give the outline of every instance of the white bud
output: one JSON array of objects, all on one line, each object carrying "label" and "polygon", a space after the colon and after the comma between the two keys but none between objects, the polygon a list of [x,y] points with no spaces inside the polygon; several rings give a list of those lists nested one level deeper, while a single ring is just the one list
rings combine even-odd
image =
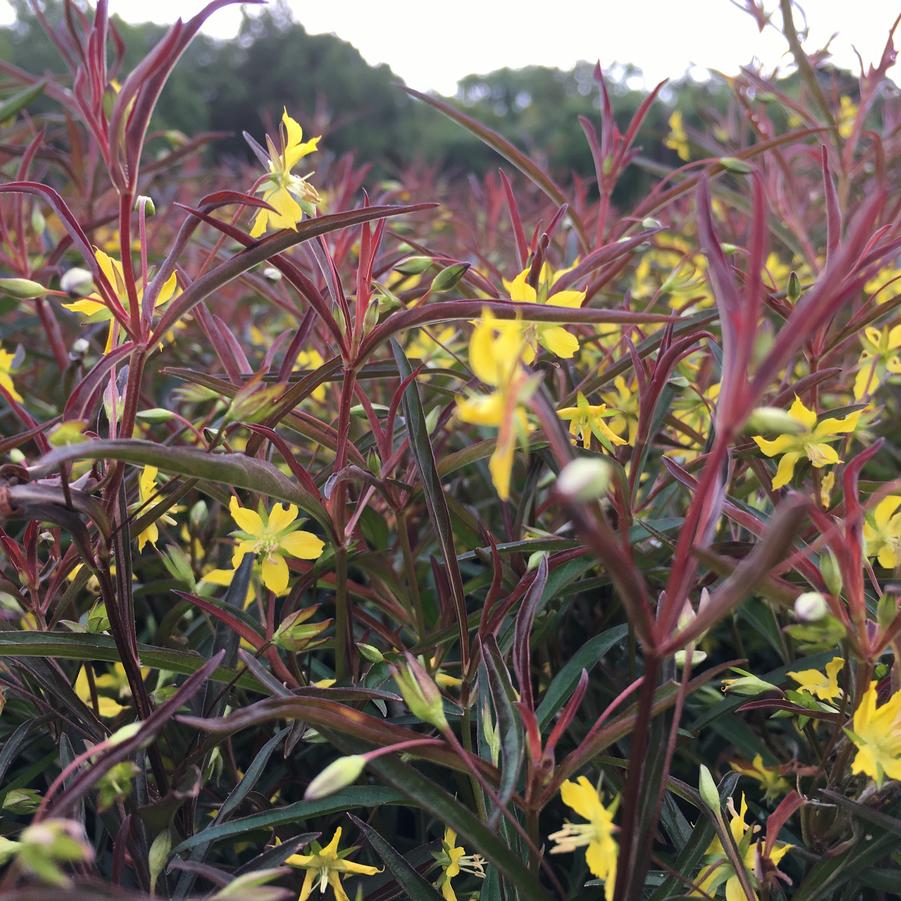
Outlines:
[{"label": "white bud", "polygon": [[601,458],[580,457],[567,464],[559,474],[556,484],[557,491],[567,499],[585,502],[598,499],[607,493],[611,478],[611,465]]}]

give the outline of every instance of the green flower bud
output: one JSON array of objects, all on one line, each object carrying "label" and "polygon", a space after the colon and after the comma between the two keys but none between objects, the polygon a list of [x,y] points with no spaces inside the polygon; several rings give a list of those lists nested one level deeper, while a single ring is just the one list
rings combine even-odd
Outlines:
[{"label": "green flower bud", "polygon": [[899,611],[899,604],[896,596],[886,593],[880,597],[877,608],[877,621],[882,630],[886,630],[890,627],[898,615]]},{"label": "green flower bud", "polygon": [[280,625],[273,635],[272,643],[278,647],[296,653],[308,647],[330,624],[330,620],[309,623],[305,622],[315,613],[317,606],[296,611],[288,616]]},{"label": "green flower bud", "polygon": [[60,447],[85,442],[83,433],[88,423],[78,420],[69,420],[58,424],[48,435],[48,439],[51,446]]},{"label": "green flower bud", "polygon": [[701,764],[699,772],[699,792],[702,800],[709,809],[716,814],[721,813],[721,803],[719,794],[714,780],[710,771],[705,765]]},{"label": "green flower bud", "polygon": [[156,214],[156,209],[155,204],[151,197],[147,195],[137,195],[135,202],[135,210],[139,210],[143,201],[145,217],[150,218]]},{"label": "green flower bud", "polygon": [[799,434],[805,431],[804,424],[784,410],[777,407],[763,406],[754,409],[744,424],[743,430],[745,434],[754,435],[768,435]]},{"label": "green flower bud", "polygon": [[32,280],[23,278],[0,278],[0,292],[16,299],[33,299],[41,297],[47,293],[47,289],[38,283]]},{"label": "green flower bud", "polygon": [[800,280],[796,272],[792,271],[789,277],[786,293],[788,300],[793,303],[797,302],[801,295],[801,285]]},{"label": "green flower bud", "polygon": [[748,163],[741,159],[734,157],[723,157],[719,159],[720,165],[726,170],[733,173],[746,175],[752,173],[752,168]]},{"label": "green flower bud", "polygon": [[18,862],[29,872],[46,882],[59,886],[69,885],[69,880],[61,868],[60,864],[89,861],[93,859],[93,851],[87,840],[82,826],[77,821],[52,818],[27,827],[20,836]]},{"label": "green flower bud", "polygon": [[46,220],[43,213],[39,207],[36,206],[32,208],[31,215],[31,226],[35,235],[39,237],[43,235],[46,229]]},{"label": "green flower bud", "polygon": [[610,464],[598,457],[580,457],[567,464],[560,473],[556,482],[556,489],[565,499],[583,502],[593,501],[605,495],[609,489],[612,471]]},{"label": "green flower bud", "polygon": [[442,269],[434,278],[431,286],[431,290],[436,293],[450,291],[459,283],[463,276],[470,267],[470,263],[457,263]]},{"label": "green flower bud", "polygon": [[837,597],[841,593],[843,586],[843,582],[839,565],[831,549],[819,559],[820,570],[827,588],[832,595]]},{"label": "green flower bud", "polygon": [[356,647],[363,658],[372,663],[381,663],[385,660],[384,656],[378,648],[366,643],[357,643]]},{"label": "green flower bud", "polygon": [[315,800],[332,794],[352,784],[360,776],[366,765],[366,758],[362,755],[351,755],[338,758],[318,774],[309,784],[304,794],[304,800]]},{"label": "green flower bud", "polygon": [[707,659],[707,653],[701,650],[695,649],[689,650],[679,650],[674,653],[674,662],[677,667],[682,668],[686,665],[686,662],[690,660],[692,667],[702,663]]},{"label": "green flower bud", "polygon": [[646,217],[641,223],[642,228],[647,229],[653,229],[662,227],[662,223],[654,217]]},{"label": "green flower bud", "polygon": [[110,630],[110,622],[104,603],[98,601],[91,608],[87,615],[87,631],[92,634],[99,634]]},{"label": "green flower bud", "polygon": [[425,256],[415,256],[402,261],[394,266],[395,271],[405,275],[414,275],[423,273],[431,267],[434,262],[432,258]]},{"label": "green flower bud", "polygon": [[442,731],[449,727],[444,714],[442,698],[436,685],[422,664],[407,652],[405,662],[392,668],[395,681],[408,708],[414,716]]},{"label": "green flower bud", "polygon": [[168,421],[172,419],[174,415],[170,410],[163,408],[149,408],[146,410],[139,411],[136,415],[139,419],[153,423],[159,423]]},{"label": "green flower bud", "polygon": [[41,800],[41,795],[37,790],[29,788],[10,789],[3,799],[2,810],[12,814],[25,814],[32,813],[39,807]]},{"label": "green flower bud", "polygon": [[[778,686],[765,681],[754,675],[746,672],[742,677],[734,679],[726,679],[722,680],[722,691],[729,692],[745,696],[754,696],[772,691],[779,691]],[[745,671],[735,670],[739,672]]]},{"label": "green flower bud", "polygon": [[157,881],[164,868],[173,844],[171,831],[167,829],[155,836],[148,853],[148,866],[150,877],[150,892],[154,894]]}]

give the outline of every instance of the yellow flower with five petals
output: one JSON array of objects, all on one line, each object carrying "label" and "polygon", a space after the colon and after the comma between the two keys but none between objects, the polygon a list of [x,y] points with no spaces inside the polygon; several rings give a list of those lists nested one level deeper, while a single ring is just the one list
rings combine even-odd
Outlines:
[{"label": "yellow flower with five petals", "polygon": [[571,435],[579,437],[584,446],[588,447],[592,434],[611,453],[614,445],[624,446],[627,442],[613,431],[604,420],[618,415],[617,411],[608,411],[606,404],[591,405],[582,393],[578,391],[577,398],[577,406],[558,409],[558,417],[570,423],[569,430]]},{"label": "yellow flower with five petals", "polygon": [[282,121],[282,150],[277,149],[271,138],[267,135],[269,173],[262,181],[258,190],[262,192],[264,201],[274,209],[260,209],[257,213],[250,233],[251,237],[258,237],[270,229],[290,229],[296,231],[296,223],[301,220],[306,207],[307,213],[320,200],[316,190],[308,182],[309,175],[302,177],[293,174],[292,170],[302,158],[317,150],[321,135],[304,142],[302,126],[283,109]]},{"label": "yellow flower with five petals", "polygon": [[864,523],[863,536],[865,541],[867,557],[878,559],[879,565],[887,569],[895,569],[901,562],[901,512],[896,512],[901,504],[901,495],[890,495],[881,500]]},{"label": "yellow flower with five petals", "polygon": [[362,875],[369,876],[379,873],[379,868],[356,863],[345,858],[355,849],[338,850],[342,829],[338,827],[328,845],[322,848],[317,841],[311,844],[311,854],[294,854],[287,858],[286,864],[307,870],[298,901],[307,901],[318,883],[320,893],[324,894],[328,886],[332,888],[336,901],[350,901],[341,882],[342,876]]},{"label": "yellow flower with five petals", "polygon": [[586,862],[591,873],[604,881],[606,901],[612,900],[616,881],[618,846],[614,837],[615,827],[613,820],[618,804],[618,798],[609,806],[605,806],[602,796],[585,776],[580,776],[576,782],[566,780],[561,787],[561,796],[563,803],[589,822],[581,823],[565,823],[562,829],[548,837],[555,845],[549,853],[569,853],[581,847],[586,847]]},{"label": "yellow flower with five petals", "polygon": [[870,776],[880,785],[886,775],[891,779],[901,780],[901,691],[896,692],[885,704],[877,707],[877,682],[871,681],[853,717],[853,731],[848,734],[858,750],[851,767],[853,773],[863,773]]},{"label": "yellow flower with five petals", "polygon": [[854,385],[854,398],[858,400],[875,392],[884,381],[891,375],[901,374],[901,324],[890,328],[886,326],[880,330],[873,327],[866,328],[861,340],[863,347],[859,362],[859,367]]},{"label": "yellow flower with five petals", "polygon": [[825,666],[825,674],[815,669],[788,672],[787,675],[800,685],[798,691],[807,693],[823,701],[829,702],[839,699],[842,694],[837,678],[845,663],[844,659],[840,657],[835,657]]},{"label": "yellow flower with five petals", "polygon": [[[526,323],[524,331],[527,342],[523,355],[523,361],[529,365],[535,360],[538,344],[559,358],[570,359],[578,352],[580,344],[577,338],[563,326],[549,322]],[[511,281],[504,280],[504,284],[513,302],[544,303],[548,305],[572,309],[580,309],[585,299],[585,292],[572,290],[551,291],[554,283],[564,271],[561,271],[549,284],[541,283],[538,290],[526,281],[530,270],[526,268]]]},{"label": "yellow flower with five petals", "polygon": [[772,488],[777,489],[787,484],[793,476],[797,462],[805,456],[818,469],[841,462],[837,452],[829,443],[846,434],[854,432],[862,411],[857,411],[842,418],[827,418],[818,422],[817,414],[809,408],[797,397],[788,411],[789,415],[800,423],[802,430],[796,433],[783,435],[771,440],[758,435],[753,438],[763,453],[770,457],[782,455],[772,482]]},{"label": "yellow flower with five petals", "polygon": [[313,533],[298,529],[294,524],[298,516],[298,508],[294,505],[275,504],[270,512],[257,512],[239,505],[233,496],[229,504],[229,510],[239,529],[230,533],[239,540],[235,544],[232,561],[233,567],[237,567],[247,552],[261,557],[261,577],[264,585],[277,594],[282,594],[287,590],[289,579],[289,569],[284,555],[310,560],[320,557],[324,548],[324,542]]},{"label": "yellow flower with five petals", "polygon": [[485,878],[484,861],[480,855],[467,855],[464,847],[456,844],[457,840],[457,833],[452,829],[446,826],[441,851],[433,855],[442,868],[442,872],[435,886],[440,889],[443,898],[447,901],[457,901],[457,897],[452,885],[452,880],[463,871],[481,878]]}]

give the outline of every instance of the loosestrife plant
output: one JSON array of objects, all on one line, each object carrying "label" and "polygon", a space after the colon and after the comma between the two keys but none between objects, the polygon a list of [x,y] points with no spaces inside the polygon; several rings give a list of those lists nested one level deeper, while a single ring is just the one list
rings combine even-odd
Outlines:
[{"label": "loosestrife plant", "polygon": [[[580,124],[595,164],[592,180],[553,172],[459,106],[410,90],[427,115],[444,115],[498,153],[500,174],[461,180],[412,166],[386,182],[329,148],[330,122],[305,139],[306,110],[283,108],[272,135],[246,135],[254,161],[218,163],[202,152],[210,139],[153,130],[156,101],[193,37],[224,0],[169,28],[143,58],[127,49],[102,0],[92,9],[64,0],[60,17],[38,10],[65,73],[53,78],[0,62],[0,616],[0,892],[6,897],[398,898],[443,899],[890,898],[898,891],[901,814],[901,479],[898,474],[901,327],[898,122],[893,40],[853,78],[808,46],[795,5],[746,4],[763,30],[781,29],[793,66],[785,78],[744,67],[703,110],[659,85],[624,117],[620,91],[596,68],[597,113]],[[633,202],[618,187],[641,167],[648,188]]]}]

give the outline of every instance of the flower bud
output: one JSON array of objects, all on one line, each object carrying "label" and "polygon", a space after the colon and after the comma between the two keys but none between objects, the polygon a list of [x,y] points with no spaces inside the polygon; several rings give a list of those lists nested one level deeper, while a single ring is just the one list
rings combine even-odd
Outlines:
[{"label": "flower bud", "polygon": [[877,608],[877,621],[882,630],[887,630],[893,624],[899,613],[899,606],[897,596],[886,593],[881,596]]},{"label": "flower bud", "polygon": [[262,271],[263,277],[269,281],[276,282],[280,281],[283,276],[282,272],[273,266],[267,266]]},{"label": "flower bud", "polygon": [[156,210],[155,203],[149,195],[137,195],[135,202],[135,209],[139,210],[143,202],[144,213],[146,218],[150,218],[156,215]]},{"label": "flower bud", "polygon": [[798,620],[805,622],[817,622],[827,615],[828,611],[828,605],[823,595],[818,592],[805,592],[798,596],[794,605],[794,613]]},{"label": "flower bud", "polygon": [[607,493],[611,479],[611,465],[600,457],[580,457],[567,464],[560,473],[556,482],[556,490],[567,500],[586,502],[598,499]]},{"label": "flower bud", "polygon": [[362,657],[371,663],[382,663],[385,659],[383,654],[378,648],[366,643],[358,642],[356,647]]},{"label": "flower bud", "polygon": [[705,765],[701,764],[699,772],[699,793],[704,804],[714,813],[719,814],[721,809],[721,803],[719,793],[712,775],[709,770]]},{"label": "flower bud", "polygon": [[395,271],[405,275],[412,275],[421,274],[432,266],[434,262],[431,257],[423,256],[416,256],[400,262],[394,266]]},{"label": "flower bud", "polygon": [[734,157],[721,157],[719,160],[720,165],[727,171],[737,174],[746,175],[752,173],[752,168],[748,163],[741,159]]},{"label": "flower bud", "polygon": [[93,290],[93,276],[91,272],[85,269],[78,267],[73,267],[65,272],[61,277],[60,282],[60,289],[69,294],[86,294]]},{"label": "flower bud", "polygon": [[157,881],[164,868],[173,844],[171,830],[167,828],[155,837],[148,852],[148,866],[150,877],[150,892],[154,893]]},{"label": "flower bud", "polygon": [[304,800],[315,800],[332,794],[352,784],[364,770],[367,761],[364,755],[350,755],[336,759],[316,776],[309,784],[304,794]]},{"label": "flower bud", "polygon": [[767,682],[752,674],[746,674],[739,678],[722,680],[722,691],[745,696],[754,696],[772,691],[779,691],[778,687],[771,683]]},{"label": "flower bud", "polygon": [[94,634],[99,634],[110,630],[110,622],[104,602],[97,601],[91,608],[87,615],[87,632]]},{"label": "flower bud", "polygon": [[272,643],[276,646],[295,653],[307,648],[330,624],[330,620],[307,623],[308,619],[317,611],[318,605],[296,611],[288,616],[280,625],[272,637]]},{"label": "flower bud", "polygon": [[786,411],[777,407],[763,406],[754,409],[746,421],[743,428],[744,434],[759,435],[768,435],[799,434],[805,431],[804,424]]},{"label": "flower bud", "polygon": [[662,223],[654,217],[647,217],[642,220],[641,224],[644,229],[653,229],[662,227]]},{"label": "flower bud", "polygon": [[69,420],[59,423],[48,435],[49,444],[54,447],[60,447],[75,444],[79,444],[85,441],[84,435],[84,431],[87,426],[86,422],[79,420]]},{"label": "flower bud", "polygon": [[830,593],[834,596],[840,595],[843,587],[843,582],[839,564],[832,551],[830,550],[819,559],[819,567],[826,586]]},{"label": "flower bud", "polygon": [[47,293],[47,289],[38,283],[32,280],[23,278],[0,278],[0,292],[16,299],[33,299],[41,297]]},{"label": "flower bud", "polygon": [[797,302],[801,295],[801,285],[800,280],[796,272],[792,271],[790,274],[787,287],[786,294],[788,300],[793,303]]},{"label": "flower bud", "polygon": [[407,651],[404,663],[393,668],[394,679],[409,710],[416,717],[440,730],[449,728],[444,713],[441,695],[436,685],[420,662]]},{"label": "flower bud", "polygon": [[93,850],[86,838],[83,827],[77,822],[73,820],[51,818],[29,826],[21,833],[18,854],[18,860],[25,870],[37,876],[44,881],[59,886],[69,885],[69,879],[61,869],[60,864],[91,861],[94,856]]},{"label": "flower bud", "polygon": [[153,423],[159,423],[171,420],[175,414],[171,411],[165,408],[150,408],[140,411],[136,414],[137,418]]},{"label": "flower bud", "polygon": [[684,668],[687,661],[690,661],[691,665],[694,666],[704,662],[707,658],[707,653],[701,650],[695,649],[689,650],[680,650],[675,652],[673,657],[675,665],[680,668]]},{"label": "flower bud", "polygon": [[431,290],[437,293],[452,290],[460,281],[466,272],[470,267],[470,263],[455,263],[441,270],[432,281]]}]

